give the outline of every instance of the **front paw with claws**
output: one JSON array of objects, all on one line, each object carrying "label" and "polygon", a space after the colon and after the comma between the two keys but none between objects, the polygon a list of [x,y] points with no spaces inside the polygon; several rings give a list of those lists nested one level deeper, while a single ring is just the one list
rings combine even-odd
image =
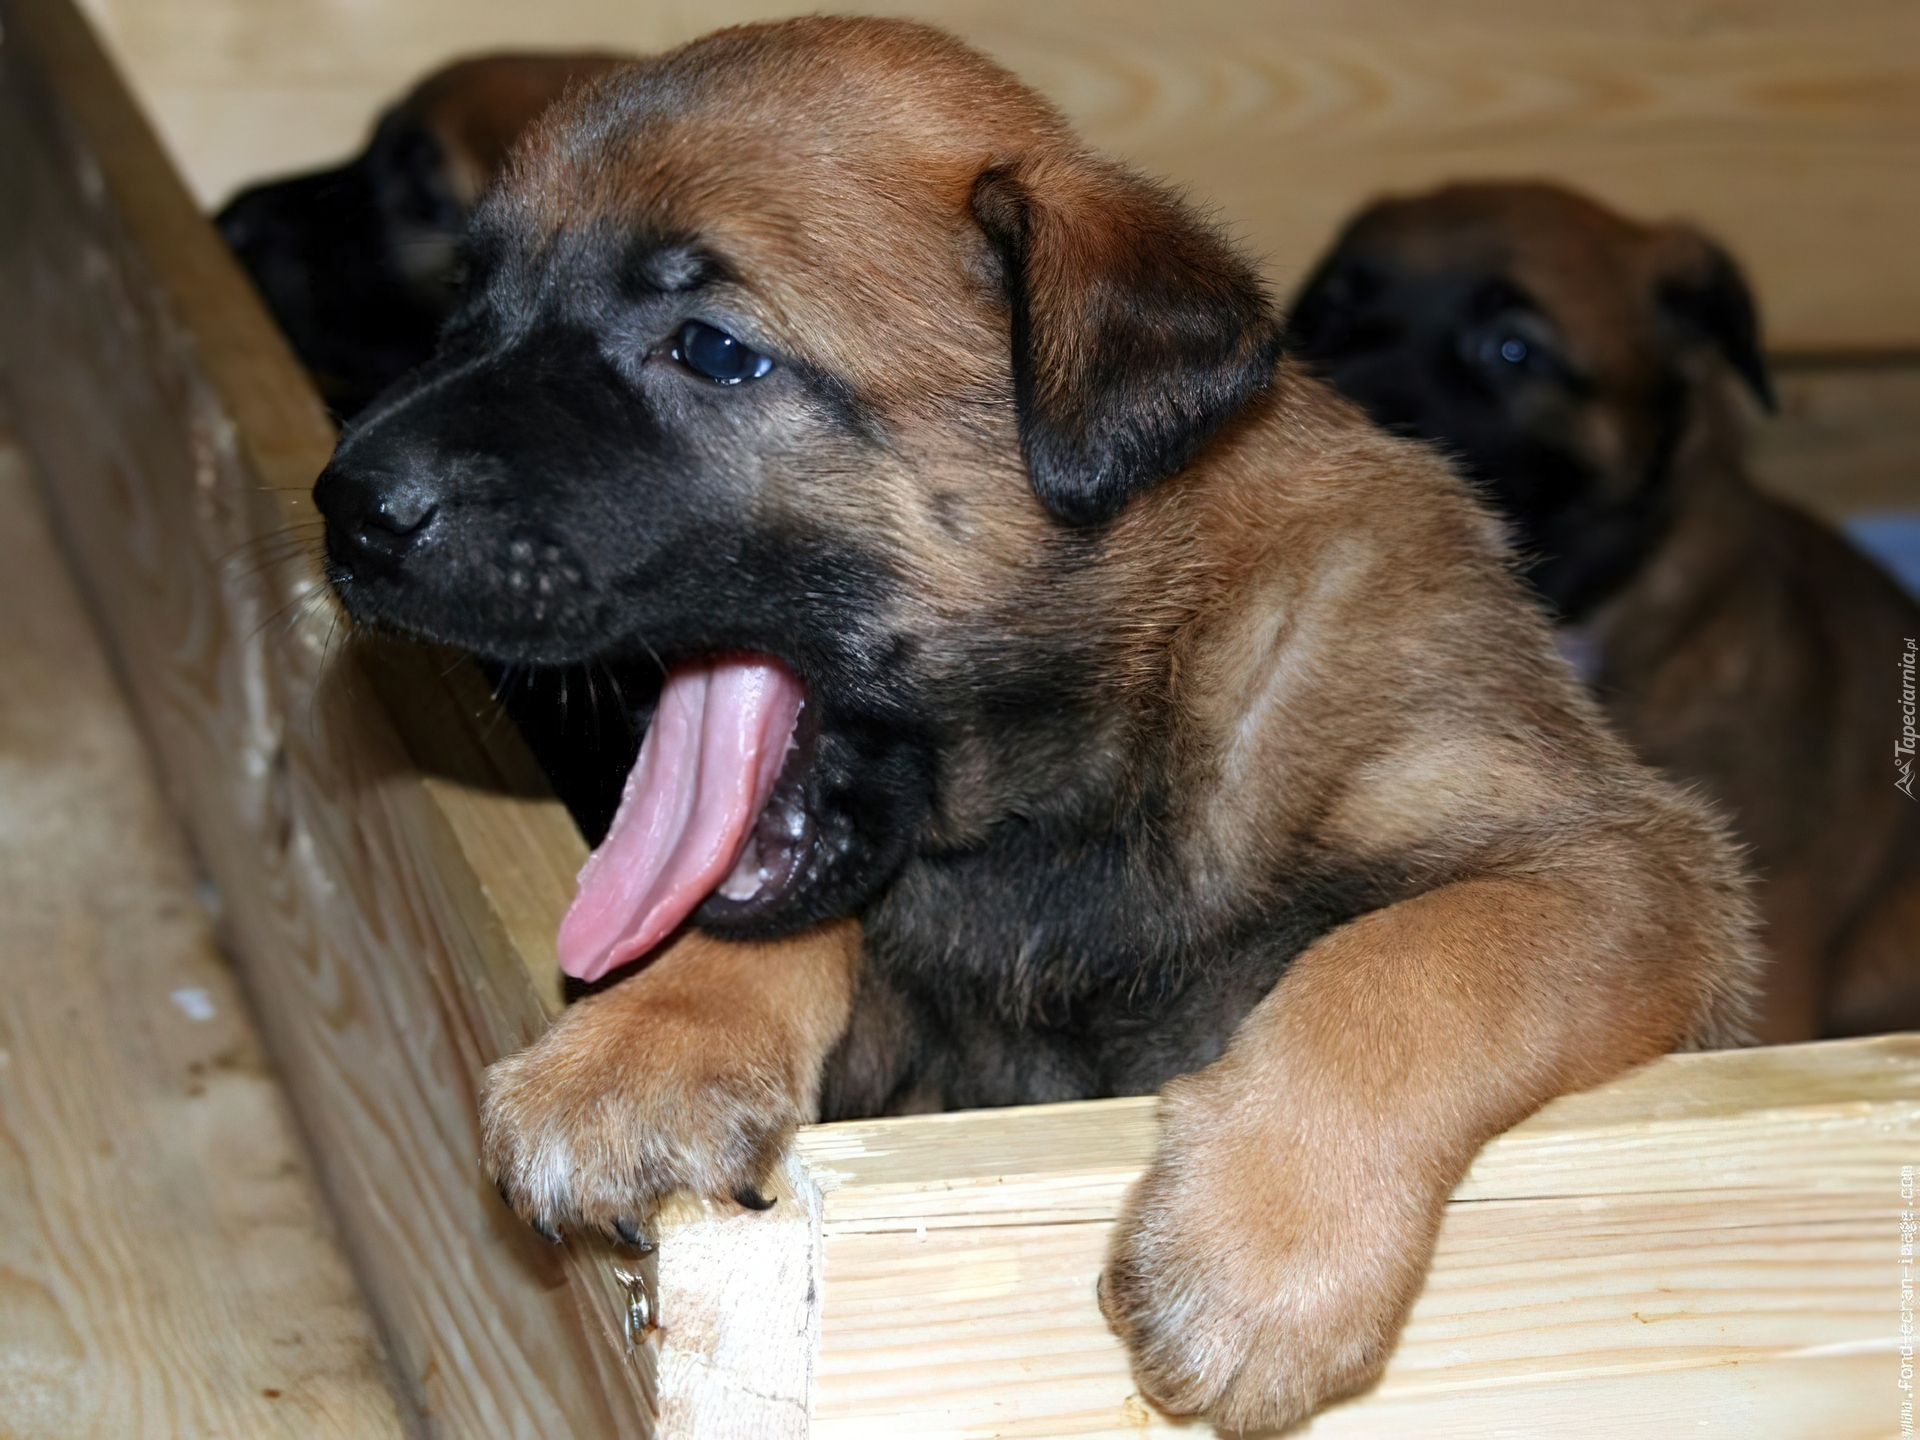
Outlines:
[{"label": "front paw with claws", "polygon": [[690,933],[634,977],[572,1006],[538,1042],[488,1068],[481,1108],[482,1163],[515,1213],[551,1240],[582,1228],[640,1244],[643,1224],[667,1195],[683,1190],[764,1209],[761,1187],[794,1129],[812,1117],[823,1059],[844,1026],[853,953],[840,926],[791,941],[746,946]]}]

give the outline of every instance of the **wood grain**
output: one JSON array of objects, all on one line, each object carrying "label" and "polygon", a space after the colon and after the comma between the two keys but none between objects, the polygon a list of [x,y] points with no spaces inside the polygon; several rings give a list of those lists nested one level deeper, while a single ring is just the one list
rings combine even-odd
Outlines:
[{"label": "wood grain", "polygon": [[1823,363],[1793,364],[1775,369],[1780,414],[1752,417],[1749,431],[1751,468],[1757,483],[1833,522],[1862,511],[1920,508],[1920,357],[1892,356],[1872,361],[1840,356]]},{"label": "wood grain", "polygon": [[[1920,1037],[1901,1036],[1761,1051],[1670,1057],[1596,1091],[1561,1099],[1487,1147],[1450,1203],[1432,1275],[1384,1379],[1369,1395],[1321,1414],[1302,1434],[1344,1437],[1637,1436],[1885,1436],[1896,1432],[1899,1167],[1920,1162]],[[1092,1298],[1107,1231],[1124,1190],[1152,1149],[1154,1101],[1119,1101],[818,1126],[801,1134],[797,1162],[819,1192],[821,1315],[811,1437],[1191,1435],[1143,1405]]]},{"label": "wood grain", "polygon": [[802,1162],[790,1154],[762,1193],[774,1203],[764,1213],[678,1196],[653,1224],[665,1238],[648,1281],[653,1316],[661,1325],[651,1341],[658,1351],[661,1436],[677,1440],[807,1440],[811,1424],[810,1399],[821,1334],[820,1277],[821,1204],[819,1192]]},{"label": "wood grain", "polygon": [[166,817],[138,737],[51,539],[20,455],[0,438],[0,1160],[0,1435],[12,1440],[150,1440],[221,1435],[359,1440],[403,1434],[374,1329],[331,1232],[283,1097],[269,1073],[234,980],[215,950],[179,837]]},{"label": "wood grain", "polygon": [[[1604,6],[1573,0],[1205,0],[1173,7],[1144,0],[898,0],[833,8],[909,15],[949,26],[1058,100],[1091,141],[1191,189],[1266,258],[1273,282],[1288,290],[1350,212],[1372,196],[1466,176],[1548,176],[1574,183],[1638,215],[1691,217],[1726,239],[1755,274],[1776,346],[1801,349],[1920,345],[1920,289],[1910,257],[1920,234],[1920,8],[1904,0],[1624,0]],[[449,55],[502,46],[660,49],[722,24],[807,10],[786,0],[714,0],[698,5],[569,0],[528,7],[513,0],[310,0],[293,6],[250,0],[88,0],[206,205],[249,178],[341,156],[358,146],[376,109]]]},{"label": "wood grain", "polygon": [[[61,0],[4,0],[0,67],[0,388],[151,740],[172,806],[227,900],[227,937],[312,1146],[346,1244],[387,1340],[410,1425],[427,1435],[645,1435],[651,1431],[650,1350],[629,1357],[617,1335],[625,1297],[601,1254],[549,1250],[508,1216],[476,1169],[475,1093],[480,1068],[545,1025],[559,869],[580,849],[557,805],[530,790],[510,730],[490,734],[466,679],[421,652],[373,663],[338,635],[313,565],[307,489],[331,447],[331,428],[250,289],[171,171],[74,12]],[[397,728],[379,697],[404,681],[409,694]]]}]

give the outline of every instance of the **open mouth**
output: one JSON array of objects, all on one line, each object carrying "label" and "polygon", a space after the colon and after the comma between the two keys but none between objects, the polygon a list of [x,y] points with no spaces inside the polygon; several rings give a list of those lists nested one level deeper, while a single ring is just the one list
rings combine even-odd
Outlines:
[{"label": "open mouth", "polygon": [[564,973],[589,982],[651,951],[705,903],[728,915],[747,915],[780,899],[801,873],[812,844],[812,822],[803,803],[802,785],[816,725],[804,722],[806,688],[782,662],[767,655],[727,654],[682,663],[671,668],[608,834],[580,872],[578,893],[558,932],[559,959]]}]

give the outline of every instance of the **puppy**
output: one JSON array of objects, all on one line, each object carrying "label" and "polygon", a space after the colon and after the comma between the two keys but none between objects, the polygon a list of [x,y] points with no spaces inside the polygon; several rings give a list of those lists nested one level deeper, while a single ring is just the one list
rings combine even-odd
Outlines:
[{"label": "puppy", "polygon": [[728,30],[596,82],[538,121],[474,216],[469,292],[429,365],[352,425],[316,487],[335,590],[358,620],[529,664],[658,657],[665,674],[627,794],[559,936],[566,969],[587,980],[646,961],[491,1072],[483,1107],[485,1160],[512,1206],[551,1235],[581,1225],[633,1236],[660,1195],[681,1186],[725,1197],[753,1185],[801,1119],[1163,1091],[1163,1142],[1115,1231],[1100,1298],[1152,1398],[1234,1429],[1286,1424],[1376,1376],[1422,1280],[1445,1199],[1482,1143],[1548,1100],[1674,1048],[1736,1041],[1752,964],[1742,873],[1713,813],[1636,763],[1562,665],[1490,514],[1428,448],[1385,435],[1278,353],[1279,324],[1250,264],[1169,193],[1084,150],[1045,101],[940,31],[902,22],[816,18]]},{"label": "puppy", "polygon": [[1507,518],[1529,563],[1528,576],[1559,618],[1563,645],[1586,669],[1607,712],[1644,759],[1702,788],[1728,810],[1758,865],[1769,966],[1760,1029],[1772,1041],[1920,1026],[1920,808],[1898,788],[1900,663],[1920,634],[1920,610],[1873,564],[1799,509],[1761,494],[1749,480],[1727,383],[1737,381],[1772,408],[1754,304],[1736,266],[1719,247],[1686,226],[1641,226],[1568,191],[1539,184],[1460,185],[1371,207],[1350,225],[1294,301],[1287,344],[1388,429],[1439,443]]},{"label": "puppy", "polygon": [[517,135],[567,87],[608,71],[619,57],[589,53],[503,54],[462,60],[433,73],[379,118],[367,148],[341,167],[253,186],[235,196],[215,220],[332,409],[349,417],[386,386],[426,359],[459,293],[460,241],[470,210]]}]

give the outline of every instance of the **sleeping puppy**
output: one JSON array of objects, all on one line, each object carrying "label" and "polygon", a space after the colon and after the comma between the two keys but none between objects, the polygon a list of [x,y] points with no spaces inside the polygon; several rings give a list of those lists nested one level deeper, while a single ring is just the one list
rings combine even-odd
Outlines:
[{"label": "sleeping puppy", "polygon": [[472,207],[514,140],[567,87],[608,71],[620,58],[601,54],[497,54],[457,62],[435,72],[380,117],[366,150],[336,169],[256,185],[233,197],[216,220],[331,408],[345,418],[428,355],[459,294],[460,240]]},{"label": "sleeping puppy", "polygon": [[1422,1280],[1445,1199],[1482,1143],[1549,1100],[1672,1049],[1737,1040],[1753,961],[1742,873],[1714,815],[1633,761],[1560,662],[1489,513],[1425,446],[1387,436],[1278,353],[1279,325],[1249,263],[1169,193],[1084,150],[1046,102],[952,38],[906,22],[814,18],[724,31],[592,85],[537,122],[474,217],[469,292],[431,364],[352,425],[317,486],[335,589],[359,621],[525,663],[658,657],[665,675],[622,805],[559,936],[563,965],[587,980],[644,961],[490,1073],[483,1109],[485,1160],[512,1206],[547,1233],[592,1226],[632,1238],[660,1196],[681,1187],[727,1197],[757,1183],[798,1121],[935,1106],[989,1106],[1163,1090],[1163,1142],[1116,1230],[1100,1296],[1151,1397],[1236,1430],[1287,1423],[1376,1376]]},{"label": "sleeping puppy", "polygon": [[1605,709],[1644,759],[1702,788],[1728,810],[1758,865],[1769,966],[1760,1033],[1774,1041],[1920,1026],[1920,806],[1898,789],[1900,663],[1920,634],[1920,610],[1870,562],[1802,511],[1761,494],[1749,480],[1727,383],[1738,380],[1771,407],[1754,305],[1736,266],[1718,247],[1686,226],[1642,226],[1555,186],[1480,183],[1374,205],[1350,225],[1294,303],[1287,345],[1390,430],[1439,442],[1511,522],[1536,588],[1556,610],[1564,647],[1586,667]]}]

